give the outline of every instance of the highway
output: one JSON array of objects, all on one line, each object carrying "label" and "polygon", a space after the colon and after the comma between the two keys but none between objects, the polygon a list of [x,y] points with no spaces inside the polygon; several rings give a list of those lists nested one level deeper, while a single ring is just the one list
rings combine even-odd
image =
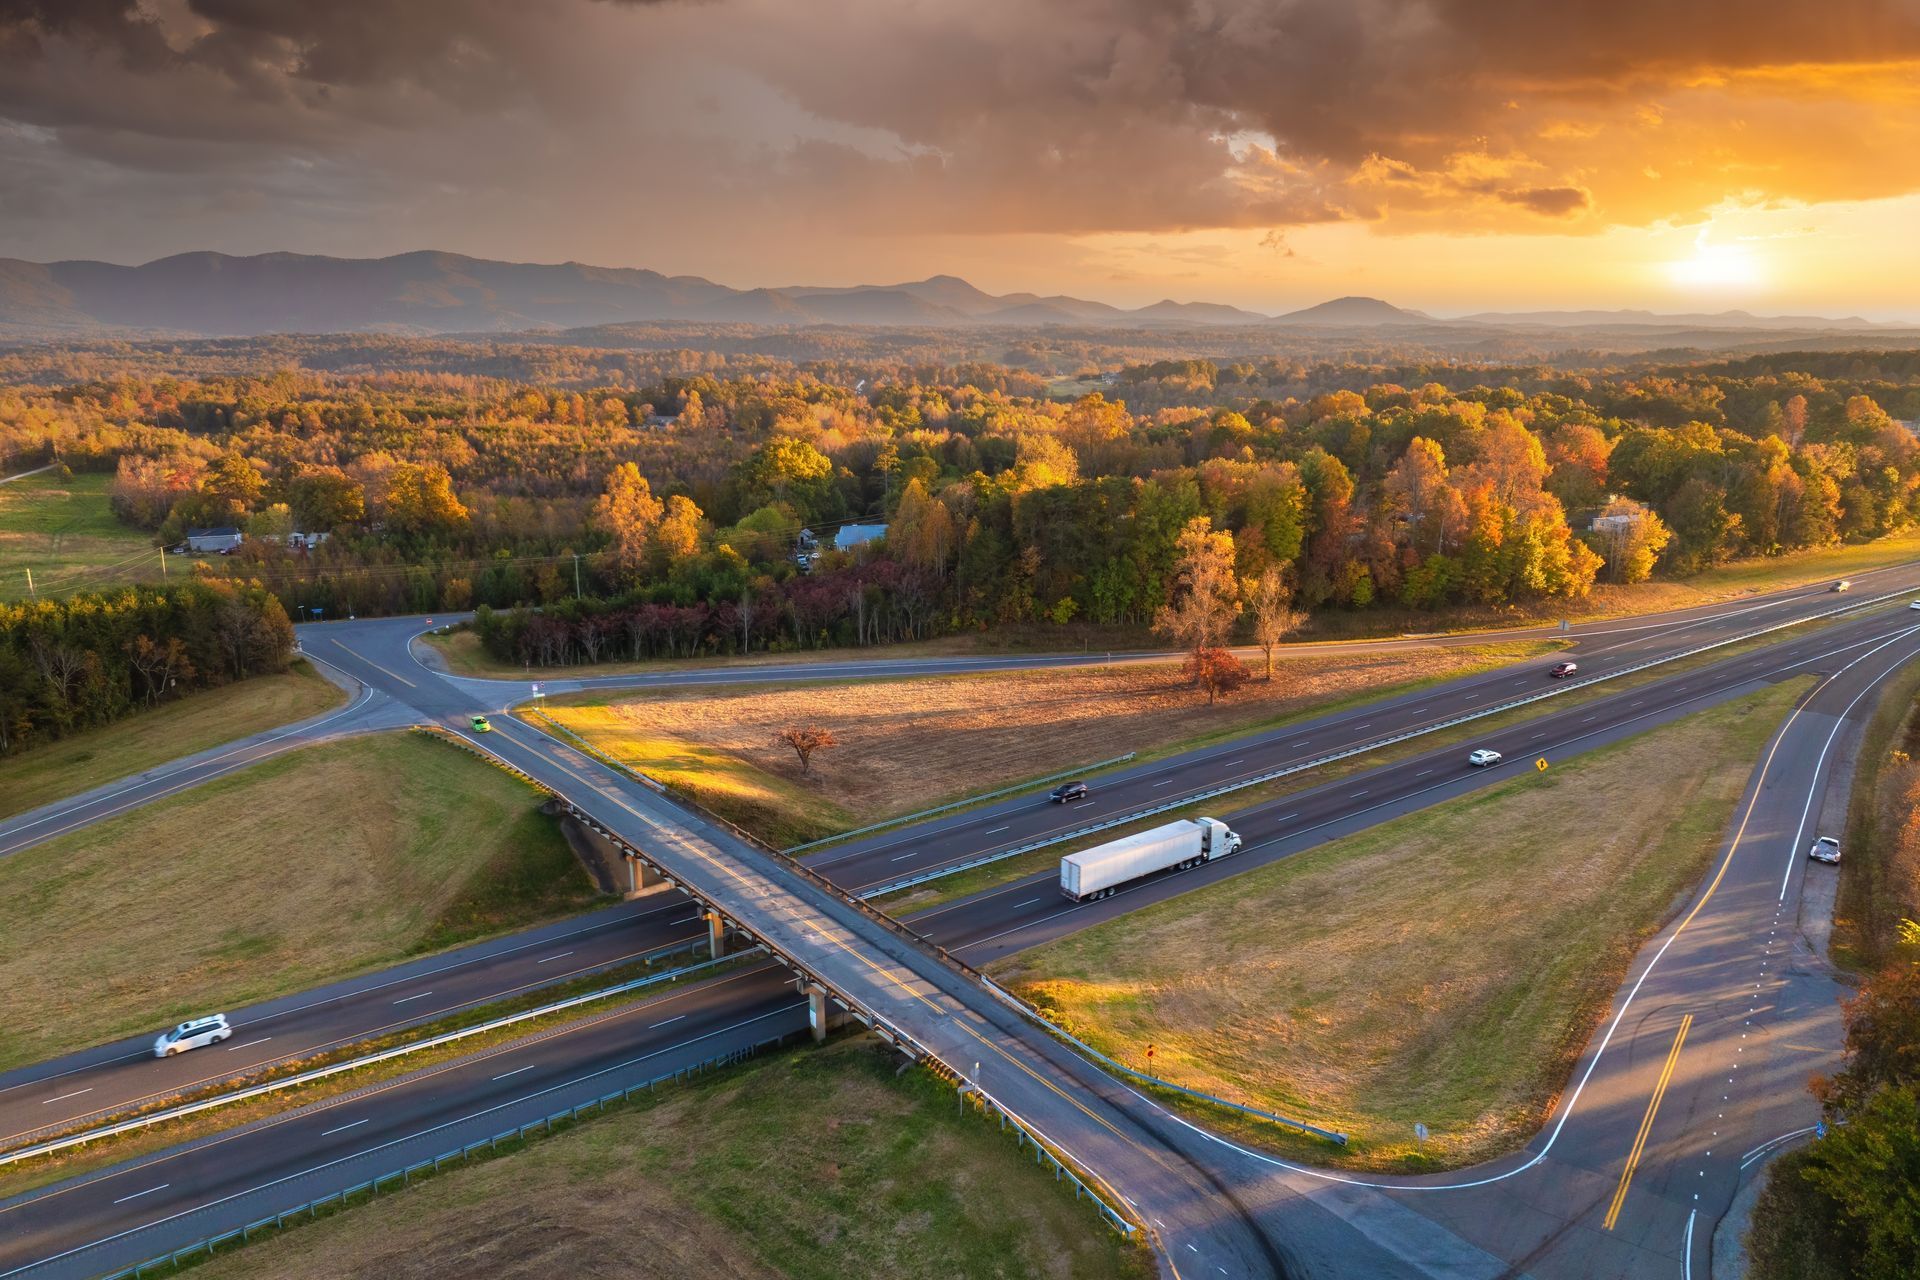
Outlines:
[{"label": "highway", "polygon": [[[1407,764],[1378,767],[1245,812],[1230,794],[1219,805],[1250,845],[1235,861],[1196,870],[1177,882],[1139,885],[1125,906],[1075,907],[1057,898],[1049,871],[938,911],[932,920],[959,914],[969,923],[959,937],[979,941],[968,957],[986,959],[1289,853],[1310,835],[1323,839],[1504,775],[1540,755],[1597,743],[1649,725],[1829,650],[1880,625],[1859,621],[1615,695],[1604,681],[1583,692],[1545,677],[1551,659],[1476,676],[1117,772],[1099,781],[1087,801],[1062,807],[1031,794],[825,850],[809,861],[844,887],[860,890],[1166,802],[1224,783],[1307,761],[1545,689],[1592,700],[1578,716],[1550,717],[1473,739],[1507,753],[1508,763],[1486,773],[1463,768],[1464,747],[1438,747]],[[229,1012],[237,1033],[214,1067],[193,1054],[159,1064],[146,1058],[147,1036],[0,1075],[0,1140],[17,1143],[66,1123],[120,1111],[154,1096],[224,1080],[251,1068],[430,1020],[434,1016],[681,944],[705,931],[684,901],[676,909],[613,909],[583,923],[559,960],[537,955],[540,930],[523,949],[499,941],[302,997]],[[1581,681],[1683,647],[1834,606],[1832,595],[1814,591],[1735,613],[1610,633],[1582,661]],[[250,748],[202,753],[223,771],[258,757]],[[420,624],[369,623],[378,635],[417,633]],[[368,662],[361,674],[378,680],[386,668]]]},{"label": "highway", "polygon": [[[1044,1081],[1021,1078],[1018,1070],[1010,1070],[1022,1099],[1029,1099],[1053,1121],[1055,1112],[1063,1112],[1059,1122],[1087,1130],[1087,1141],[1106,1153],[1113,1153],[1120,1168],[1142,1163],[1147,1168],[1129,1171],[1130,1181],[1121,1184],[1121,1192],[1138,1188],[1178,1206],[1175,1213],[1186,1212],[1188,1219],[1177,1218],[1166,1229],[1168,1238],[1192,1245],[1196,1256],[1204,1247],[1225,1261],[1251,1268],[1243,1274],[1257,1274],[1263,1265],[1272,1270],[1274,1260],[1267,1252],[1285,1250],[1289,1267],[1304,1274],[1312,1273],[1315,1258],[1323,1256],[1345,1258],[1364,1256],[1364,1239],[1356,1237],[1346,1218],[1328,1209],[1329,1198],[1324,1189],[1309,1189],[1302,1202],[1317,1206],[1303,1217],[1303,1211],[1293,1203],[1300,1196],[1275,1190],[1302,1176],[1291,1170],[1275,1170],[1250,1157],[1226,1151],[1210,1138],[1156,1113],[1159,1109],[1102,1078],[1089,1079],[1076,1062],[1059,1062],[1052,1055],[1058,1047],[1029,1044],[1019,1028],[996,1024],[992,1047],[1006,1067],[1051,1068],[1097,1092],[1113,1111],[1103,1117],[1112,1128],[1104,1129],[1086,1114],[1075,1115],[1072,1106],[1063,1106],[1057,1094],[1050,1093]],[[1436,801],[1471,786],[1484,784],[1503,771],[1467,772],[1457,759],[1464,748],[1449,748],[1432,754],[1348,777],[1283,798],[1281,802],[1262,805],[1242,813],[1231,813],[1231,821],[1249,837],[1250,849],[1229,863],[1203,869],[1181,878],[1144,886],[1128,895],[1084,908],[1071,908],[1050,891],[1050,875],[959,903],[915,921],[916,927],[927,928],[948,945],[964,948],[968,956],[996,954],[1016,945],[1026,945],[1090,921],[1126,910],[1144,901],[1187,889],[1209,878],[1232,873],[1368,823]],[[1664,680],[1659,680],[1616,695],[1602,695],[1561,712],[1553,710],[1557,703],[1547,703],[1539,720],[1500,732],[1520,736],[1509,744],[1497,734],[1488,740],[1512,756],[1530,762],[1533,753],[1576,750],[1611,737],[1633,732],[1658,719],[1680,714],[1703,699],[1728,696],[1754,681],[1791,673],[1795,670],[1838,668],[1842,663],[1858,661],[1861,665],[1849,669],[1848,680],[1857,680],[1880,668],[1874,663],[1891,663],[1911,655],[1911,644],[1902,627],[1908,615],[1889,616],[1883,609],[1871,616],[1833,625],[1818,634]],[[1166,788],[1176,794],[1190,783],[1214,785],[1231,770],[1268,768],[1292,758],[1287,753],[1310,757],[1347,743],[1361,743],[1395,724],[1419,724],[1426,719],[1441,718],[1453,705],[1474,700],[1491,700],[1509,691],[1518,693],[1525,683],[1537,684],[1542,679],[1537,671],[1501,672],[1412,695],[1389,706],[1384,704],[1307,722],[1253,743],[1238,743],[1190,758],[1165,761],[1104,780],[1096,790],[1095,800],[1122,808],[1139,808],[1141,790],[1153,790],[1166,769],[1189,771]],[[241,1200],[221,1201],[228,1208],[208,1207],[208,1198],[217,1187],[238,1187],[232,1179],[222,1182],[210,1172],[185,1175],[163,1187],[158,1186],[118,1205],[95,1206],[77,1216],[71,1206],[82,1202],[74,1199],[57,1208],[50,1202],[0,1207],[0,1225],[7,1242],[0,1256],[0,1267],[18,1265],[18,1258],[48,1258],[62,1249],[54,1247],[64,1239],[96,1240],[118,1221],[140,1231],[138,1236],[121,1236],[107,1250],[117,1256],[144,1256],[156,1250],[147,1243],[172,1231],[175,1240],[206,1233],[197,1224],[190,1233],[183,1225],[189,1220],[173,1215],[184,1210],[194,1210],[194,1222],[201,1224],[221,1217],[229,1211],[242,1212]],[[1665,645],[1669,652],[1699,641],[1702,637],[1746,630],[1769,621],[1782,621],[1833,606],[1836,602],[1824,592],[1787,593],[1779,599],[1747,604],[1737,616],[1730,610],[1709,614],[1649,621],[1612,628],[1607,635],[1579,633],[1582,675],[1601,669],[1599,663],[1627,664]],[[489,743],[522,767],[545,768],[563,790],[577,791],[583,783],[604,799],[635,805],[636,831],[646,830],[651,837],[659,832],[646,824],[664,821],[677,831],[683,820],[679,815],[664,814],[657,808],[658,798],[595,769],[591,762],[518,724],[502,724],[502,732],[491,736],[502,741]],[[384,644],[384,638],[367,652],[360,663],[358,643],[339,663],[378,697],[391,697],[397,703],[438,716],[445,722],[456,722],[472,708],[471,700],[462,686],[439,685],[417,662],[410,668]],[[777,1026],[792,1029],[800,1018],[790,985],[781,986],[771,971],[762,976],[729,977],[727,983],[673,996],[677,1000],[712,1001],[716,1033],[749,1040],[761,1030]],[[900,969],[889,979],[914,990],[908,1003],[918,1000],[941,1013],[924,1024],[937,1034],[942,1020],[959,1016],[946,1000],[964,1004],[964,992],[947,991],[943,973],[928,973],[913,969],[913,956],[893,954],[888,949],[889,938],[867,940],[866,955],[878,952],[886,957],[880,967]],[[969,811],[948,821],[932,823],[920,833],[923,852],[905,861],[909,867],[938,866],[939,860],[980,852],[992,844],[981,840],[978,829],[984,827],[988,810]],[[1270,1217],[1285,1221],[1285,1230],[1253,1230],[1245,1224],[1223,1230],[1211,1219],[1219,1218],[1217,1185],[1210,1194],[1216,1203],[1211,1211],[1206,1208],[1207,1192],[1196,1193],[1195,1187],[1206,1187],[1217,1173],[1199,1168],[1217,1157],[1223,1159],[1227,1168],[1233,1169],[1236,1188],[1244,1182],[1249,1205],[1272,1201],[1274,1207],[1254,1213],[1264,1227]],[[898,851],[903,842],[899,835],[877,838],[867,847],[849,845],[824,855],[820,863],[845,884],[870,883],[865,878],[884,856],[891,868]],[[238,1177],[252,1187],[276,1168],[287,1167],[330,1147],[310,1148],[302,1143],[293,1157],[285,1153],[285,1131],[262,1145],[279,1149],[274,1154],[282,1163],[275,1167],[266,1154],[260,1158],[268,1163],[233,1162],[233,1150],[250,1139],[240,1133],[224,1144],[218,1163],[221,1169],[236,1167],[251,1171]],[[359,1134],[357,1151],[368,1151],[367,1143],[395,1141],[407,1137],[402,1131],[411,1117],[438,1113],[423,1112],[420,1098],[397,1099],[393,1112],[387,1119],[372,1118],[350,1132]],[[544,1092],[530,1101],[518,1102],[513,1098],[499,1098],[497,1104],[509,1110],[516,1106],[534,1107],[543,1113],[560,1104],[553,1101],[571,1088],[585,1089],[587,1094],[604,1091],[598,1084],[583,1083],[571,1076],[564,1080],[557,1079],[568,1065],[584,1071],[589,1062],[595,1062],[588,1040],[580,1040],[580,1052],[589,1056],[556,1064],[554,1091]],[[599,963],[594,948],[632,947],[642,930],[632,931],[608,928],[583,939],[588,954],[581,955],[579,946],[567,962],[585,967]],[[1071,815],[1023,799],[1006,803],[1007,812],[1032,824],[1031,831],[1044,831],[1046,822],[1084,821],[1087,815]],[[345,994],[327,1005],[331,1009],[356,1011],[342,1025],[381,1016],[378,1000],[400,998],[366,990],[358,998]],[[622,1050],[639,1051],[660,1038],[659,1053],[676,1053],[684,1042],[683,1033],[693,1029],[674,1022],[656,1036],[628,1036],[620,1040]],[[451,990],[452,995],[472,999],[482,987],[511,979],[510,971],[514,964],[524,962],[525,955],[516,962],[498,956],[490,963],[476,962],[470,967],[474,975],[494,970],[488,979],[473,986]],[[459,1104],[482,1108],[487,1114],[470,1122],[497,1129],[504,1126],[498,1120],[506,1111],[492,1111],[489,1091],[478,1087],[476,1082],[462,1080]],[[784,1013],[775,1012],[771,1006],[761,1012],[767,1015],[765,1028],[756,1023],[734,1027],[733,1015],[745,1013],[752,1000],[762,997],[747,984],[764,981],[767,985],[766,1000],[785,1000]],[[1455,1233],[1445,1242],[1447,1249],[1464,1248],[1468,1257],[1484,1251],[1489,1258],[1513,1256],[1507,1248],[1487,1249]],[[285,1203],[306,1198],[312,1191],[291,1199],[284,1183],[250,1192],[249,1205],[279,1195]],[[663,934],[671,930],[673,909],[643,905],[632,910],[637,918],[643,912],[651,913]],[[347,1164],[324,1173],[302,1173],[303,1185],[336,1177],[349,1181]],[[846,927],[848,922],[808,913],[801,931],[803,937],[808,927]],[[515,1089],[549,1079],[544,1068],[529,1069],[526,1082],[516,1075],[506,1078]],[[1662,1149],[1650,1143],[1636,1178],[1647,1178]],[[29,1085],[13,1084],[12,1093],[38,1087],[51,1096],[57,1083],[43,1076]],[[402,638],[411,633],[394,623],[374,624],[381,630]],[[1788,761],[1798,757],[1797,746],[1790,752],[1784,747],[1775,753],[1784,770]],[[1809,708],[1794,723],[1803,726],[1816,724],[1819,713]],[[300,1033],[309,1037],[328,1033],[329,1025],[316,1025]],[[0,1115],[14,1116],[15,1102],[0,1100]],[[300,1015],[287,1010],[275,1016],[286,1018],[285,1026],[294,1026]],[[47,1274],[80,1274],[64,1265],[47,1270]],[[1380,1274],[1422,1274],[1418,1268],[1397,1271],[1391,1267]],[[33,1227],[28,1224],[42,1214],[51,1220],[43,1227]],[[446,1112],[451,1122],[468,1123],[453,1114],[460,1109],[456,1105]],[[183,1167],[194,1159],[192,1152],[174,1158]],[[103,1255],[101,1250],[92,1250],[82,1268]],[[1258,759],[1241,757],[1250,748],[1263,753]],[[446,1134],[429,1135],[418,1140],[429,1143],[453,1131],[447,1129]],[[1862,592],[1886,589],[1876,584],[1862,584]],[[446,985],[435,978],[431,990],[441,993]],[[763,669],[754,671],[754,679],[773,678]],[[1562,1152],[1574,1149],[1577,1144],[1563,1138]],[[1874,644],[1890,640],[1888,648],[1869,652]],[[1595,1082],[1594,1097],[1604,1091],[1604,1080]],[[696,824],[693,833],[711,841],[714,833],[699,832]],[[303,629],[303,639],[312,647],[309,632],[322,628]],[[176,1061],[183,1066],[190,1066],[196,1054]],[[1405,1215],[1394,1215],[1394,1220],[1404,1226],[1410,1221]],[[1340,1195],[1353,1196],[1360,1192],[1345,1186]],[[399,681],[399,687],[415,692],[399,696],[394,682]],[[1387,1195],[1384,1191],[1367,1188],[1368,1195]],[[1631,1222],[1638,1221],[1623,1210],[1621,1219]],[[446,1088],[447,1080],[436,1080],[434,1088]],[[420,623],[413,621],[404,624],[417,632]],[[114,1054],[98,1065],[109,1068]],[[249,1023],[237,1017],[236,1024],[244,1029]],[[1797,1080],[1793,1089],[1785,1092],[1798,1096]],[[368,1159],[372,1156],[354,1155],[350,1159]],[[1228,749],[1237,754],[1230,759],[1225,756]],[[1013,839],[1021,833],[1002,833]],[[353,1032],[334,1032],[336,1038]],[[1568,1128],[1577,1132],[1580,1126],[1570,1124]],[[613,1034],[596,1028],[595,1034]],[[0,1081],[0,1088],[8,1088],[8,1082]],[[678,923],[684,931],[684,914]],[[155,1067],[174,1064],[147,1063]],[[1563,1154],[1556,1153],[1555,1159],[1566,1159]],[[647,839],[639,839],[643,847],[647,847]],[[1629,1196],[1628,1206],[1638,1202]],[[1105,1164],[1095,1163],[1094,1168],[1105,1168]],[[11,1121],[4,1127],[16,1130]],[[1826,697],[1832,685],[1819,696]],[[436,690],[423,696],[421,690]],[[411,990],[397,986],[396,991]]]}]

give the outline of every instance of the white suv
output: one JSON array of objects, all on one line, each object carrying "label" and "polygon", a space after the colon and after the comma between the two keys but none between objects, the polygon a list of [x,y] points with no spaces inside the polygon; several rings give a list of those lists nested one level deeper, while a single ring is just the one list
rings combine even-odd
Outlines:
[{"label": "white suv", "polygon": [[158,1035],[152,1047],[155,1058],[164,1058],[189,1050],[208,1046],[228,1038],[233,1034],[225,1014],[217,1014],[183,1023]]}]

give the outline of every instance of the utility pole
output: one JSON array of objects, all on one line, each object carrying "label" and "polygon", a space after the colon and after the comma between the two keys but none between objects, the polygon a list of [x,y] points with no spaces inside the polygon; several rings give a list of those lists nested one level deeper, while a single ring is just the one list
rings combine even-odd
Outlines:
[{"label": "utility pole", "polygon": [[158,550],[163,579],[168,576],[166,557],[166,551],[164,547]]},{"label": "utility pole", "polygon": [[37,590],[34,585],[30,566],[25,571],[27,583],[29,587],[30,595],[37,600]]},{"label": "utility pole", "polygon": [[574,565],[576,585],[576,599],[581,598],[580,557],[578,553],[574,553]]}]

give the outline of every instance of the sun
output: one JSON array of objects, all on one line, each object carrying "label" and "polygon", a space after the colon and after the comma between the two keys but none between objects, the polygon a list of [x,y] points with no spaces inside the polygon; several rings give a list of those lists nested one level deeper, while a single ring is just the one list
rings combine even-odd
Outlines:
[{"label": "sun", "polygon": [[1759,285],[1763,276],[1762,263],[1746,245],[1738,243],[1712,244],[1707,239],[1709,228],[1703,228],[1695,240],[1692,257],[1669,262],[1668,271],[1673,282],[1680,286],[1718,288],[1744,288]]}]

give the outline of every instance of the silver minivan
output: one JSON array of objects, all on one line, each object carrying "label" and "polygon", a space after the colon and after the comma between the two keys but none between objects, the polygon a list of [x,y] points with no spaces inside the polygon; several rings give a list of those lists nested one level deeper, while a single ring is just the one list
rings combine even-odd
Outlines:
[{"label": "silver minivan", "polygon": [[153,1053],[156,1058],[164,1058],[193,1049],[204,1047],[225,1040],[233,1034],[225,1014],[217,1014],[182,1023],[158,1036],[153,1045]]}]

